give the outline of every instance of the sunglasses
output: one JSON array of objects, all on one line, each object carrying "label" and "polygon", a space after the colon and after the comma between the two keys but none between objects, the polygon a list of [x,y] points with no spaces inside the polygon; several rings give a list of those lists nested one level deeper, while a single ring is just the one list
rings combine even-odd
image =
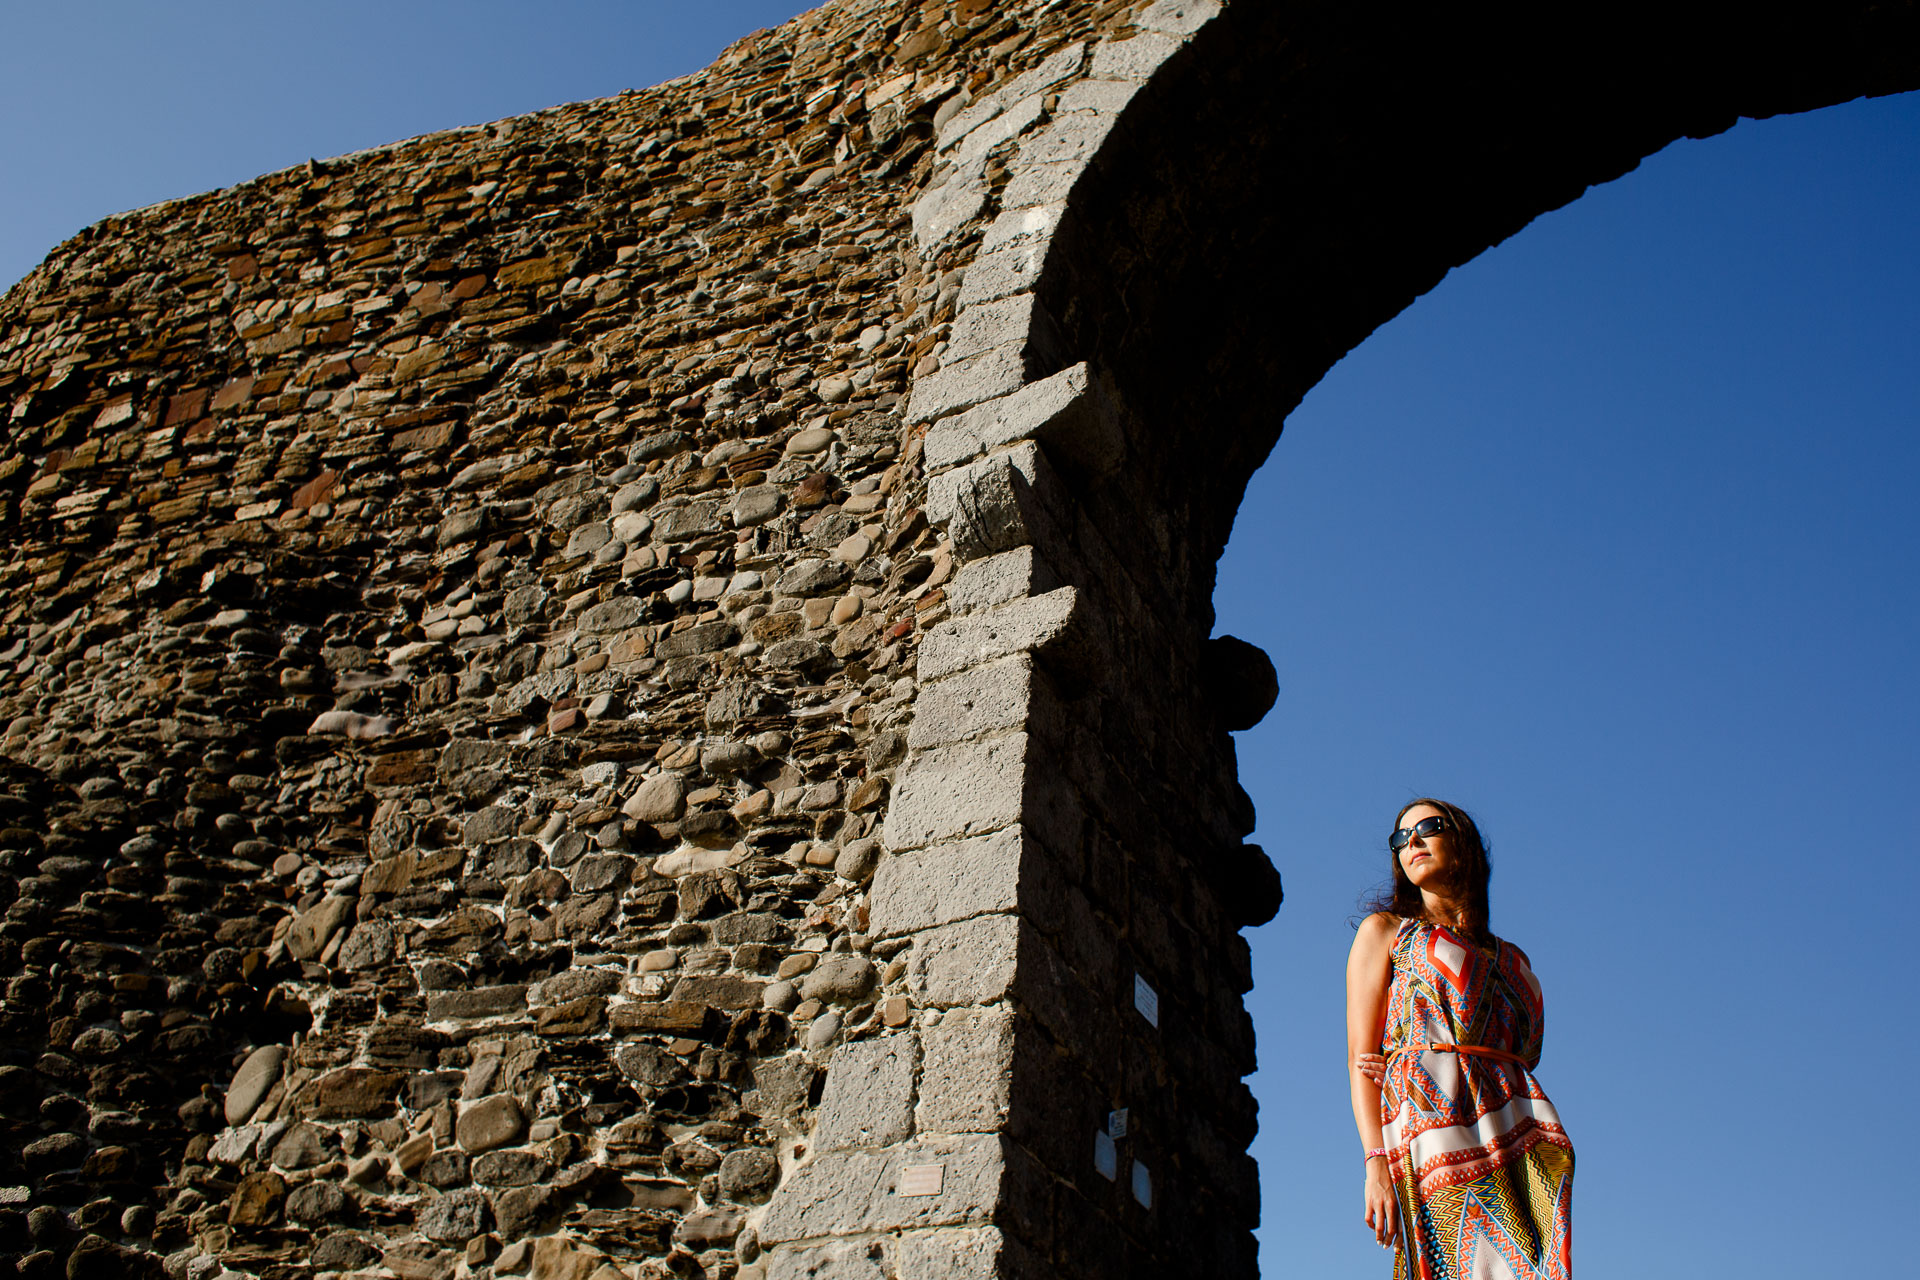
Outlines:
[{"label": "sunglasses", "polygon": [[1397,828],[1389,837],[1390,850],[1397,853],[1413,840],[1417,838],[1423,840],[1448,829],[1449,823],[1444,815],[1434,815],[1420,821],[1409,828]]}]

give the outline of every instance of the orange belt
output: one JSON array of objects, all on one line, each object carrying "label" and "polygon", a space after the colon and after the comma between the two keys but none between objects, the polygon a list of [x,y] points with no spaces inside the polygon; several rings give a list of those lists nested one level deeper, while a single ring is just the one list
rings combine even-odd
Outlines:
[{"label": "orange belt", "polygon": [[1526,1059],[1514,1053],[1488,1047],[1451,1043],[1429,1042],[1424,1044],[1410,1044],[1401,1046],[1393,1052],[1423,1051],[1478,1056],[1513,1063],[1525,1069],[1531,1069]]}]

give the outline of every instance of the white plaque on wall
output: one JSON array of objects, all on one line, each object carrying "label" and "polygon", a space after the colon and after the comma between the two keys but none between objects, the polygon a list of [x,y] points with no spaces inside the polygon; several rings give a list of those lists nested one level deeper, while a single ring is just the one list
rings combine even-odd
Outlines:
[{"label": "white plaque on wall", "polygon": [[1136,1160],[1132,1163],[1131,1178],[1131,1190],[1136,1201],[1149,1210],[1152,1206],[1152,1185],[1150,1173],[1145,1165]]},{"label": "white plaque on wall", "polygon": [[940,1164],[909,1165],[902,1169],[897,1194],[903,1197],[939,1195],[942,1191],[944,1166]]},{"label": "white plaque on wall", "polygon": [[1141,975],[1136,974],[1134,984],[1134,1003],[1136,1008],[1151,1025],[1157,1027],[1159,1022],[1159,996]]},{"label": "white plaque on wall", "polygon": [[1097,1173],[1112,1182],[1117,1176],[1118,1168],[1118,1154],[1115,1142],[1106,1132],[1096,1130],[1094,1142],[1094,1161]]}]

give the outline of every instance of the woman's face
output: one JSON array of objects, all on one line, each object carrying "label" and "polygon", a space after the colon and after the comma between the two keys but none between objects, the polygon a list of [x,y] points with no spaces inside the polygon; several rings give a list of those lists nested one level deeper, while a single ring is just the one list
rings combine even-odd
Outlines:
[{"label": "woman's face", "polygon": [[[1402,869],[1408,880],[1420,888],[1438,888],[1446,883],[1451,870],[1452,852],[1450,845],[1450,832],[1444,831],[1425,836],[1414,835],[1398,854]],[[1443,815],[1441,810],[1429,804],[1417,804],[1401,816],[1398,825],[1402,828],[1414,828],[1424,819]]]}]

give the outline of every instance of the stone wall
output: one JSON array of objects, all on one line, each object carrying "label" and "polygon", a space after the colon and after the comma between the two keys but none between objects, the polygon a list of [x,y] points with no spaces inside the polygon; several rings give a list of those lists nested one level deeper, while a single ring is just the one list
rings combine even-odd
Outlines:
[{"label": "stone wall", "polygon": [[873,936],[867,898],[890,781],[906,748],[919,642],[947,615],[952,554],[926,521],[918,440],[898,411],[912,369],[937,365],[960,280],[912,246],[907,206],[930,170],[934,119],[1118,18],[1119,7],[842,5],[740,42],[699,78],[296,169],[90,227],[8,294],[0,320],[0,405],[5,407],[5,740],[6,1186],[0,1236],[30,1274],[134,1268],[151,1252],[180,1272],[527,1270],[540,1239],[546,1275],[588,1263],[721,1274],[756,1254],[748,1226],[807,1133],[829,1058],[914,1020],[905,938]]},{"label": "stone wall", "polygon": [[0,1054],[0,1242],[26,1275],[709,1277],[1251,1276],[1257,1215],[1246,928],[1272,917],[1281,889],[1235,777],[1230,733],[1265,714],[1277,685],[1264,654],[1211,632],[1212,567],[1242,488],[1292,404],[1332,361],[1455,263],[1680,134],[1920,82],[1913,5],[1811,6],[1737,31],[1704,8],[1582,33],[1384,5],[844,0],[735,45],[708,71],[648,91],[398,144],[109,220],[75,237],[0,302],[1,570],[0,963],[9,976]]}]

